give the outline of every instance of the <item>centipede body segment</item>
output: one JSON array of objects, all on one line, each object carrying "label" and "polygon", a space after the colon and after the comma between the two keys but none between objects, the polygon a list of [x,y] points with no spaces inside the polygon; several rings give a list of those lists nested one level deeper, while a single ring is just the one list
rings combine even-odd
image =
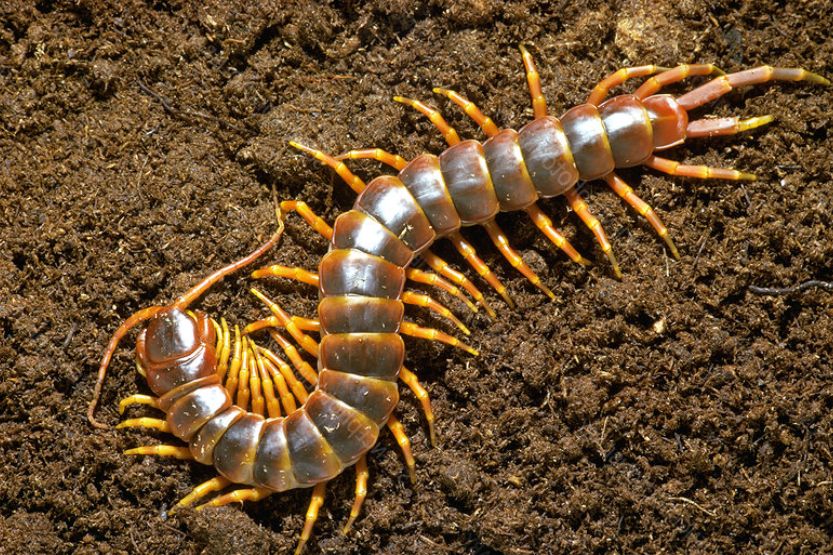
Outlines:
[{"label": "centipede body segment", "polygon": [[[300,200],[281,203],[284,212],[296,212],[331,243],[316,271],[273,265],[254,271],[253,278],[286,277],[317,287],[321,296],[316,320],[289,314],[259,288],[251,290],[268,308],[271,315],[232,333],[224,319],[218,322],[188,308],[209,286],[260,257],[277,243],[283,228],[257,251],[210,276],[171,305],[146,308],[131,316],[115,333],[102,362],[88,418],[97,425],[93,413],[111,357],[120,339],[136,324],[146,323],[137,342],[137,363],[154,395],[129,396],[120,406],[147,405],[165,412],[166,419],[140,418],[124,421],[120,427],[148,427],[173,434],[187,444],[138,447],[127,453],[178,457],[214,466],[220,475],[195,488],[178,506],[187,506],[237,483],[246,487],[214,497],[206,506],[258,500],[276,492],[307,487],[313,492],[298,550],[306,543],[324,498],[324,484],[352,465],[357,467],[356,496],[345,530],[354,523],[367,490],[366,453],[377,443],[382,428],[391,429],[412,477],[414,464],[408,437],[393,413],[399,399],[399,379],[416,394],[427,416],[432,442],[435,436],[430,400],[414,373],[404,367],[404,335],[442,341],[476,355],[476,350],[455,337],[405,320],[405,304],[427,307],[468,334],[468,329],[449,309],[428,295],[406,289],[407,280],[436,286],[475,309],[495,313],[473,281],[429,250],[433,242],[446,237],[478,274],[511,305],[509,292],[460,232],[463,227],[481,226],[510,264],[551,298],[553,293],[515,251],[494,218],[499,212],[525,211],[544,235],[575,262],[587,263],[537,204],[539,199],[562,196],[594,235],[618,277],[619,267],[604,229],[575,188],[580,181],[601,179],[653,226],[675,258],[679,254],[659,216],[615,173],[621,168],[644,165],[671,175],[751,181],[756,176],[741,171],[680,164],[654,154],[693,138],[734,134],[771,122],[771,116],[689,120],[689,112],[736,88],[776,80],[830,84],[825,78],[801,69],[763,67],[721,75],[678,97],[659,91],[686,78],[720,73],[714,65],[682,65],[672,69],[644,66],[619,70],[598,83],[584,104],[568,110],[559,118],[550,116],[531,54],[521,47],[534,116],[534,120],[519,130],[503,129],[456,91],[434,89],[462,108],[487,135],[487,141],[463,140],[437,110],[418,100],[394,98],[430,117],[450,146],[438,156],[426,153],[409,161],[378,148],[357,149],[335,157],[296,143],[290,143],[333,169],[358,195],[355,204],[330,226]],[[375,159],[394,168],[398,174],[380,176],[367,183],[350,171],[344,160]],[[636,76],[648,78],[635,92],[606,99],[611,89]],[[291,361],[258,344],[250,335],[265,330]],[[418,256],[432,271],[410,267]],[[317,359],[314,367],[305,360],[305,354]]]}]

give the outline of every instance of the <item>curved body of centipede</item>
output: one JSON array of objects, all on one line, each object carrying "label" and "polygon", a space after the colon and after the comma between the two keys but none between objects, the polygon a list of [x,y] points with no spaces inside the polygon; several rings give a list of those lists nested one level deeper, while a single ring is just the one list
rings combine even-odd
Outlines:
[{"label": "curved body of centipede", "polygon": [[[474,105],[452,90],[436,89],[466,110],[489,137],[485,142],[463,141],[435,110],[414,99],[394,98],[425,113],[442,132],[451,147],[438,156],[424,154],[409,162],[379,149],[354,150],[338,158],[292,143],[334,169],[359,195],[352,209],[337,218],[332,228],[301,202],[282,202],[282,209],[297,212],[330,241],[330,249],[320,262],[318,275],[301,269],[273,266],[256,271],[253,277],[281,276],[317,285],[321,296],[317,321],[291,316],[257,289],[252,292],[268,305],[273,316],[247,326],[245,334],[266,328],[315,388],[310,395],[302,387],[281,395],[287,415],[282,415],[275,401],[267,411],[260,391],[269,391],[280,362],[275,354],[237,336],[229,373],[225,376],[230,354],[228,327],[184,310],[199,291],[169,307],[148,309],[131,318],[117,333],[114,342],[138,321],[151,320],[137,342],[138,361],[156,398],[135,396],[122,403],[149,403],[166,412],[166,421],[127,421],[126,425],[152,425],[189,443],[187,448],[160,446],[135,449],[130,453],[180,456],[215,466],[221,476],[202,485],[179,504],[185,505],[232,483],[252,486],[218,497],[209,505],[260,499],[272,493],[303,487],[315,488],[299,550],[307,538],[323,497],[323,485],[348,467],[357,465],[357,499],[350,522],[354,519],[364,495],[367,472],[364,456],[377,442],[381,428],[388,424],[404,448],[408,442],[392,415],[399,398],[397,381],[403,379],[418,395],[432,425],[427,395],[404,365],[403,334],[444,341],[475,353],[473,349],[445,334],[404,321],[404,303],[425,306],[449,318],[468,334],[468,330],[444,307],[427,296],[405,290],[406,279],[433,284],[462,299],[461,286],[493,315],[483,295],[469,280],[427,249],[440,238],[449,238],[467,261],[510,303],[506,290],[459,232],[463,226],[482,225],[509,262],[551,297],[552,293],[513,250],[494,218],[500,212],[525,210],[545,235],[577,262],[586,263],[535,204],[539,199],[563,195],[580,218],[592,229],[618,276],[619,270],[604,231],[575,190],[577,182],[601,178],[652,224],[675,257],[678,253],[657,215],[615,174],[618,168],[645,165],[670,174],[701,178],[754,179],[753,175],[733,170],[683,165],[657,157],[654,153],[680,144],[689,138],[732,134],[767,123],[771,117],[688,120],[688,112],[738,87],[774,80],[830,82],[805,70],[763,67],[721,76],[681,96],[657,94],[662,87],[690,76],[716,73],[713,65],[688,65],[666,70],[651,65],[620,70],[598,84],[586,103],[571,109],[559,118],[549,117],[532,57],[522,48],[535,119],[519,131],[501,130]],[[399,169],[398,176],[378,176],[367,185],[347,169],[342,159],[372,158]],[[653,75],[635,93],[604,100],[609,90],[629,78]],[[306,368],[292,345],[272,328],[283,328],[318,362],[316,371]],[[416,256],[426,261],[438,274],[411,268]],[[111,342],[100,373],[98,390],[115,344]],[[320,344],[304,331],[320,332]]]}]

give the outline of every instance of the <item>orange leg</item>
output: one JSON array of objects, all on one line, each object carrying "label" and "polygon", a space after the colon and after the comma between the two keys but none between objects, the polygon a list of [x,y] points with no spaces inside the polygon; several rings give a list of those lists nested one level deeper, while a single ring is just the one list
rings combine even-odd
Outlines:
[{"label": "orange leg", "polygon": [[232,358],[226,380],[225,385],[230,397],[234,400],[240,380],[241,369],[248,366],[248,349],[243,349],[239,331],[239,327],[235,324],[235,339],[234,354]]},{"label": "orange leg", "polygon": [[219,491],[231,485],[231,481],[221,476],[219,476],[206,481],[197,486],[187,495],[178,502],[168,513],[169,515],[174,513],[181,508],[189,506],[211,493]]},{"label": "orange leg", "polygon": [[562,250],[571,260],[584,266],[589,266],[590,262],[578,253],[575,249],[559,231],[555,229],[550,218],[535,204],[526,209],[527,214],[530,216],[533,222],[555,246]]},{"label": "orange leg", "polygon": [[[317,383],[317,372],[313,369],[311,365],[304,360],[294,345],[274,329],[269,329],[268,332],[279,345],[295,367],[301,375],[309,384],[314,385]],[[316,347],[316,352],[312,355],[317,358],[318,355]]]},{"label": "orange leg", "polygon": [[398,155],[392,154],[380,148],[370,148],[368,149],[361,149],[353,150],[335,157],[336,160],[354,159],[370,159],[378,161],[387,165],[399,171],[407,167],[408,161]]},{"label": "orange leg", "polygon": [[[304,403],[308,396],[308,392],[302,383],[298,381],[289,365],[283,360],[270,350],[264,348],[260,348],[261,353],[265,358],[264,363],[267,368],[274,376],[276,371],[282,376],[291,390],[294,397],[300,403]],[[287,413],[292,413],[295,409],[295,405],[284,403],[284,407]],[[310,366],[309,371],[314,372]]]},{"label": "orange leg", "polygon": [[677,103],[685,110],[689,111],[717,99],[737,87],[750,85],[761,84],[772,81],[808,81],[812,83],[830,86],[830,81],[821,76],[799,68],[785,68],[766,66],[759,67],[725,75],[716,78],[677,98]]},{"label": "orange leg", "polygon": [[159,402],[158,398],[146,395],[134,394],[120,401],[119,406],[119,414],[123,414],[128,406],[135,405],[144,405],[153,407],[159,409]]},{"label": "orange leg", "polygon": [[642,164],[667,174],[671,175],[704,179],[720,179],[737,181],[740,180],[753,181],[757,179],[756,175],[731,169],[716,168],[700,165],[686,165],[670,160],[654,156],[652,156]]},{"label": "orange leg", "polygon": [[408,386],[420,402],[429,430],[429,435],[432,446],[436,446],[436,436],[434,424],[435,420],[429,395],[419,382],[416,375],[405,367],[401,367],[399,376],[400,380]]},{"label": "orange leg", "polygon": [[429,296],[411,291],[404,291],[400,299],[406,304],[414,305],[428,308],[437,314],[450,320],[466,335],[472,334],[469,329],[446,307]]},{"label": "orange leg", "polygon": [[433,328],[425,328],[410,322],[404,321],[401,325],[399,330],[402,334],[418,338],[427,339],[433,341],[438,341],[458,348],[465,351],[470,354],[476,356],[479,354],[477,350],[454,337]]},{"label": "orange leg", "polygon": [[463,274],[455,270],[444,260],[429,250],[425,250],[421,255],[422,259],[435,271],[459,286],[464,288],[478,303],[482,305],[489,315],[494,318],[496,315],[486,301],[484,296],[480,290]]},{"label": "orange leg", "polygon": [[565,191],[564,195],[571,207],[585,224],[594,234],[600,246],[612,265],[615,277],[621,279],[622,275],[611,246],[603,229],[598,219],[590,213],[587,203],[582,199],[574,187]]},{"label": "orange leg", "polygon": [[310,155],[335,171],[354,192],[360,193],[365,189],[366,185],[363,181],[349,170],[344,162],[337,159],[319,150],[310,148],[290,140],[289,145]]},{"label": "orange leg", "polygon": [[696,120],[689,123],[686,130],[686,139],[694,138],[732,135],[759,127],[767,124],[773,121],[774,117],[770,115],[754,117],[743,120],[737,117],[712,118]]},{"label": "orange leg", "polygon": [[432,92],[446,96],[456,104],[461,107],[468,116],[477,123],[484,133],[489,137],[495,136],[499,133],[499,129],[495,124],[492,119],[484,115],[476,105],[455,91],[437,87]]},{"label": "orange leg", "polygon": [[406,278],[417,283],[434,286],[461,300],[472,312],[478,312],[477,308],[458,288],[434,273],[421,270],[410,266],[406,271]]},{"label": "orange leg", "polygon": [[546,101],[543,95],[541,86],[540,75],[538,72],[533,58],[524,46],[520,45],[520,49],[525,69],[526,77],[533,108],[534,119],[542,118],[547,116],[547,108]]},{"label": "orange leg", "polygon": [[646,80],[634,93],[637,98],[642,99],[657,93],[664,87],[671,84],[679,82],[690,76],[695,76],[710,75],[714,73],[725,74],[724,72],[712,64],[696,64],[694,65],[682,64],[674,68],[667,70]]},{"label": "orange leg", "polygon": [[359,459],[355,466],[356,474],[356,478],[355,497],[348,520],[341,532],[346,535],[359,515],[367,494],[367,483],[369,474],[366,459],[366,455],[362,455]]},{"label": "orange leg", "polygon": [[285,212],[296,212],[317,232],[325,238],[329,240],[332,238],[333,230],[331,226],[324,220],[315,214],[306,202],[295,200],[281,201],[281,210]]},{"label": "orange leg", "polygon": [[519,254],[512,248],[505,233],[497,224],[493,219],[483,224],[494,244],[514,268],[515,268],[529,280],[534,285],[542,291],[551,299],[555,299],[555,295],[549,288],[544,285],[539,277],[523,260]]},{"label": "orange leg", "polygon": [[311,535],[313,527],[318,517],[319,511],[324,502],[326,481],[318,484],[314,487],[309,506],[306,513],[304,526],[295,551],[295,555],[300,555],[304,547]]},{"label": "orange leg", "polygon": [[394,96],[392,100],[410,106],[429,118],[431,122],[441,133],[449,146],[454,146],[460,142],[460,138],[455,129],[448,124],[439,111],[426,105],[420,101],[399,96]]},{"label": "orange leg", "polygon": [[670,237],[666,227],[651,207],[636,195],[631,187],[624,182],[621,178],[614,173],[611,173],[603,178],[614,191],[650,223],[657,233],[665,242],[669,250],[674,258],[679,260],[679,254],[677,249]]},{"label": "orange leg", "polygon": [[250,376],[252,372],[251,357],[251,352],[246,343],[244,343],[242,364],[240,368],[237,395],[235,404],[242,409],[247,410],[251,396]]},{"label": "orange leg", "polygon": [[622,68],[614,72],[605,78],[596,85],[591,92],[587,100],[587,104],[598,105],[607,97],[610,90],[620,85],[630,78],[641,77],[654,74],[654,73],[668,69],[655,65],[640,66],[627,68]]},{"label": "orange leg", "polygon": [[250,389],[252,393],[252,412],[265,417],[267,413],[270,418],[281,416],[280,404],[275,396],[274,387],[274,383],[269,375],[266,371],[257,346],[249,337],[248,339],[250,354],[249,360],[250,368]]},{"label": "orange leg", "polygon": [[217,373],[222,383],[227,371],[231,352],[231,343],[229,327],[224,317],[219,325],[215,320],[211,320],[214,325],[217,337],[216,357],[218,362],[217,367]]},{"label": "orange leg", "polygon": [[511,308],[514,308],[514,303],[507,293],[507,289],[500,281],[486,264],[478,257],[474,248],[471,244],[467,242],[458,231],[447,236],[458,251],[479,275],[485,279],[498,293]]}]

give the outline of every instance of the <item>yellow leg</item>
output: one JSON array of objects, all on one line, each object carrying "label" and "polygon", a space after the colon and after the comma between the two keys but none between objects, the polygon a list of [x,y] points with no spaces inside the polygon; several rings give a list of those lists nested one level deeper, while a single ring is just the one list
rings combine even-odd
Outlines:
[{"label": "yellow leg", "polygon": [[550,218],[535,204],[526,209],[528,215],[532,218],[533,222],[555,246],[562,250],[571,260],[584,266],[589,266],[590,262],[580,255],[575,249],[557,229],[555,229]]},{"label": "yellow leg", "polygon": [[432,446],[436,446],[436,436],[434,423],[435,419],[432,408],[430,398],[427,392],[418,381],[417,377],[413,372],[406,368],[402,367],[398,378],[409,387],[421,404],[429,430],[429,435]]},{"label": "yellow leg", "polygon": [[[273,329],[269,329],[268,331],[272,337],[279,345],[290,360],[292,364],[305,380],[311,385],[317,384],[317,372],[312,366],[303,359],[297,349],[283,336]],[[317,359],[317,351],[315,355]]]},{"label": "yellow leg", "polygon": [[588,228],[593,232],[600,246],[612,265],[614,274],[617,279],[621,279],[622,275],[606,234],[598,219],[590,213],[587,203],[581,198],[574,187],[565,191],[564,195],[571,207]]},{"label": "yellow leg", "polygon": [[120,401],[119,406],[119,413],[123,414],[128,406],[137,405],[142,405],[151,406],[158,409],[159,407],[159,402],[158,398],[146,395],[136,394],[137,395],[132,395]]},{"label": "yellow leg", "polygon": [[500,281],[489,267],[478,256],[473,246],[465,240],[459,232],[455,232],[448,237],[457,250],[480,276],[489,283],[511,308],[514,308],[514,303],[507,293],[507,289]]},{"label": "yellow leg", "polygon": [[[289,365],[269,349],[260,348],[261,353],[265,358],[265,363],[271,372],[277,371],[285,380],[291,390],[294,397],[299,403],[304,403],[308,396],[308,392],[301,382],[297,380]],[[284,404],[287,413],[292,413],[295,409],[294,400],[291,405]]]},{"label": "yellow leg", "polygon": [[447,278],[457,285],[464,288],[478,303],[482,305],[487,312],[492,318],[496,317],[495,313],[486,301],[484,296],[480,290],[463,274],[455,270],[444,260],[429,250],[425,250],[421,255],[423,259],[434,271]]},{"label": "yellow leg", "polygon": [[505,233],[493,219],[483,224],[492,241],[507,261],[530,281],[534,285],[542,291],[551,299],[555,299],[554,293],[545,285],[544,285],[539,277],[523,260],[519,254],[512,248]]},{"label": "yellow leg", "polygon": [[[281,404],[288,415],[296,410],[297,406],[296,401],[303,403],[307,397],[307,392],[300,383],[295,378],[289,366],[275,355],[266,349],[259,347],[259,355],[265,370],[271,377],[277,388]],[[282,363],[292,380],[292,385],[287,386],[289,381],[284,373],[275,366],[271,359],[267,358],[266,352]],[[289,390],[295,384],[301,385],[301,390],[297,392]]]},{"label": "yellow leg", "polygon": [[251,287],[250,291],[259,299],[267,305],[273,314],[287,331],[306,351],[314,356],[318,355],[318,343],[313,339],[307,335],[293,322],[291,317],[274,302],[257,289]]},{"label": "yellow leg", "polygon": [[167,421],[161,419],[145,417],[140,418],[130,419],[121,422],[116,427],[117,429],[134,428],[144,428],[155,429],[162,432],[169,433],[171,432],[170,426],[168,425]]},{"label": "yellow leg", "polygon": [[429,296],[411,291],[404,291],[402,295],[401,300],[406,304],[414,305],[428,308],[439,315],[452,321],[461,331],[467,335],[471,334],[470,330],[446,307]]},{"label": "yellow leg", "polygon": [[252,278],[259,279],[267,277],[274,277],[287,278],[317,287],[319,286],[319,276],[315,273],[309,271],[299,267],[290,267],[279,265],[271,265],[254,271],[251,275]]},{"label": "yellow leg", "polygon": [[358,194],[365,189],[366,185],[363,181],[349,170],[345,163],[319,150],[310,148],[290,140],[289,144],[293,147],[305,153],[310,155],[327,166],[334,170],[351,189]]},{"label": "yellow leg", "polygon": [[500,131],[492,119],[484,115],[476,105],[455,91],[441,88],[434,88],[433,92],[447,97],[463,109],[466,114],[477,124],[488,137],[492,137],[498,134]]},{"label": "yellow leg", "polygon": [[[265,417],[266,413],[266,403],[265,399],[266,391],[265,384],[261,379],[261,372],[262,368],[259,367],[257,361],[257,347],[251,339],[252,338],[248,338],[249,360],[249,389],[251,393],[251,412]],[[274,400],[274,391],[272,391],[272,400]],[[271,380],[270,382],[270,390],[271,388]]]},{"label": "yellow leg", "polygon": [[167,445],[148,445],[126,450],[123,454],[130,455],[150,455],[164,457],[172,457],[181,460],[193,460],[193,456],[187,447]]},{"label": "yellow leg", "polygon": [[427,328],[421,327],[411,322],[406,321],[401,324],[400,329],[400,333],[410,336],[429,340],[442,342],[465,351],[472,355],[476,356],[480,353],[472,347],[462,342],[456,338],[433,328]]},{"label": "yellow leg", "polygon": [[187,495],[178,502],[168,513],[169,515],[174,513],[181,508],[190,506],[204,497],[208,494],[222,490],[233,483],[226,478],[221,476],[217,476],[197,486]]},{"label": "yellow leg", "polygon": [[410,440],[407,436],[401,423],[393,414],[388,419],[387,425],[393,434],[398,444],[403,455],[412,485],[416,482],[415,463],[412,452]]},{"label": "yellow leg", "polygon": [[235,324],[234,332],[235,336],[234,345],[234,351],[226,378],[225,386],[231,398],[233,399],[239,382],[239,374],[244,362],[243,358],[245,354],[242,348],[242,340],[241,342],[239,327]]},{"label": "yellow leg", "polygon": [[435,273],[423,271],[417,268],[410,267],[406,271],[406,277],[410,280],[419,283],[434,286],[446,292],[462,301],[473,313],[478,311],[477,307],[455,286],[445,280]]},{"label": "yellow leg", "polygon": [[610,187],[623,199],[650,223],[657,233],[665,242],[669,250],[674,258],[679,260],[679,254],[677,249],[670,237],[667,229],[651,207],[636,195],[631,187],[626,184],[620,177],[613,173],[603,177]]},{"label": "yellow leg", "polygon": [[342,534],[348,534],[353,524],[360,513],[363,504],[367,494],[367,483],[369,474],[366,459],[366,455],[362,455],[359,459],[355,466],[356,472],[356,478],[355,497],[348,520],[342,530]]},{"label": "yellow leg", "polygon": [[537,70],[534,60],[531,55],[523,45],[519,47],[521,52],[526,74],[527,81],[533,107],[534,119],[545,117],[547,114],[547,106],[542,91],[540,76]]},{"label": "yellow leg", "polygon": [[244,410],[248,410],[249,402],[251,398],[250,381],[251,367],[250,350],[246,344],[244,344],[243,351],[243,356],[239,374],[239,380],[237,386],[237,390],[236,405]]},{"label": "yellow leg", "polygon": [[407,166],[408,161],[398,155],[392,154],[380,148],[363,149],[353,150],[335,157],[336,160],[354,159],[370,159],[378,161],[396,169],[400,171]]},{"label": "yellow leg", "polygon": [[221,381],[223,380],[227,371],[231,352],[230,335],[229,327],[225,318],[221,318],[221,322],[219,325],[216,321],[212,320],[217,334],[217,343],[216,354],[218,362],[217,369],[217,373]]},{"label": "yellow leg", "polygon": [[439,111],[426,105],[420,101],[394,95],[393,100],[400,103],[410,106],[429,118],[431,122],[441,133],[449,146],[454,146],[460,142],[460,138],[455,129],[448,124]]},{"label": "yellow leg", "polygon": [[757,179],[756,175],[731,169],[716,168],[700,165],[686,165],[670,160],[654,156],[652,156],[642,164],[662,172],[671,175],[697,178],[704,179],[720,179],[736,181],[740,180],[753,181]]},{"label": "yellow leg", "polygon": [[318,517],[319,511],[324,501],[326,482],[318,483],[314,488],[306,514],[304,526],[295,551],[295,555],[300,555],[304,547],[311,535],[313,527]]},{"label": "yellow leg", "polygon": [[699,64],[693,65],[683,64],[672,69],[669,69],[660,74],[646,80],[634,93],[637,98],[642,99],[657,93],[664,87],[670,84],[681,81],[690,76],[710,75],[714,72],[725,76],[724,72],[712,64]]},{"label": "yellow leg", "polygon": [[245,489],[238,489],[223,495],[219,496],[204,504],[196,507],[197,512],[209,507],[218,507],[233,503],[242,503],[248,501],[255,502],[263,499],[275,492],[266,488],[249,488]]}]

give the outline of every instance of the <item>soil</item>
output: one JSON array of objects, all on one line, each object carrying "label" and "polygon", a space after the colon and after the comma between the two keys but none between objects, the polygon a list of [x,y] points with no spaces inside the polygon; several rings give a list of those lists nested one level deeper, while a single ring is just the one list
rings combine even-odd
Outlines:
[{"label": "soil", "polygon": [[[800,66],[833,77],[833,3],[821,1],[553,1],[199,2],[69,0],[61,2],[17,0],[0,5],[0,468],[0,550],[4,553],[285,553],[294,548],[310,492],[277,494],[260,503],[168,515],[171,505],[214,472],[194,463],[123,455],[123,449],[166,440],[161,434],[93,429],[84,417],[100,358],[111,333],[138,308],[171,301],[200,277],[254,249],[273,229],[272,197],[304,199],[328,221],[350,207],[354,195],[330,171],[286,146],[290,138],[332,152],[375,145],[408,157],[443,150],[442,138],[423,117],[389,99],[397,93],[437,104],[464,136],[483,137],[458,109],[430,92],[433,86],[453,87],[474,101],[499,124],[519,128],[532,117],[517,46],[526,43],[538,61],[545,93],[554,114],[581,102],[598,79],[622,66],[711,61],[730,71],[762,64]],[[833,280],[831,89],[790,83],[737,90],[698,114],[776,116],[776,122],[758,131],[719,140],[693,141],[668,153],[674,159],[756,171],[756,183],[697,182],[636,168],[621,174],[666,222],[683,256],[675,262],[645,222],[600,182],[584,185],[587,200],[610,236],[625,275],[617,281],[589,232],[558,198],[540,204],[594,265],[588,270],[569,261],[519,213],[498,216],[512,243],[558,296],[552,303],[511,268],[476,229],[466,233],[518,302],[513,311],[489,291],[496,321],[430,288],[472,327],[478,358],[422,339],[409,341],[408,363],[428,388],[438,420],[439,444],[432,448],[418,404],[406,389],[398,412],[413,441],[418,481],[411,485],[395,443],[387,433],[370,455],[369,497],[352,533],[341,535],[353,498],[353,471],[333,481],[307,553],[816,553],[833,551],[833,415],[833,294],[820,288],[784,296],[754,296],[749,285],[788,286],[810,279]],[[133,368],[132,334],[115,356],[98,416],[111,425],[118,423],[117,400],[148,389]],[[213,289],[198,306],[239,323],[264,315],[242,274]],[[293,215],[281,246],[268,260],[313,269],[327,245]],[[291,313],[315,315],[317,292],[299,283],[262,283]],[[453,333],[448,323],[417,309],[414,320]],[[435,250],[462,270],[465,264],[445,241]],[[384,171],[376,162],[352,164],[367,179]]]}]

